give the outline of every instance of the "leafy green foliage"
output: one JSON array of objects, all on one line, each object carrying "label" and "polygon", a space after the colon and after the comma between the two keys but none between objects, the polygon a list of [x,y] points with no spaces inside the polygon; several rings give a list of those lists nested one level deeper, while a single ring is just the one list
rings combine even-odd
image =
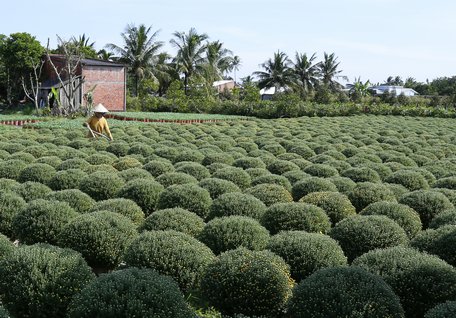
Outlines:
[{"label": "leafy green foliage", "polygon": [[369,251],[379,248],[384,248],[401,245],[406,245],[408,242],[408,238],[404,230],[395,222],[386,216],[378,215],[369,215],[365,216],[353,216],[345,219],[336,224],[331,230],[329,234],[332,238],[339,242],[345,254],[350,262],[355,258]]},{"label": "leafy green foliage", "polygon": [[126,248],[133,240],[137,235],[136,227],[130,219],[117,213],[106,211],[100,211],[82,215],[73,219],[67,224],[63,228],[60,232],[57,239],[59,246],[70,248],[81,253],[81,254],[90,266],[98,269],[107,270],[115,268],[121,261]]},{"label": "leafy green foliage", "polygon": [[41,199],[32,201],[22,210],[14,216],[12,226],[14,236],[25,244],[43,243],[56,244],[57,242],[57,237],[61,232],[64,227],[69,221],[78,216],[78,213],[73,210],[67,202],[53,201],[49,201]]},{"label": "leafy green foliage", "polygon": [[153,269],[164,275],[170,276],[175,279],[182,291],[186,292],[198,286],[201,279],[207,266],[212,263],[214,259],[214,255],[208,247],[194,238],[186,234],[170,230],[168,231],[148,231],[144,232],[131,243],[127,249],[124,258],[127,266],[134,267],[144,267]]},{"label": "leafy green foliage", "polygon": [[423,317],[424,313],[438,304],[450,300],[454,299],[456,292],[456,271],[453,267],[437,257],[422,253],[412,248],[398,247],[393,247],[386,249],[380,249],[366,253],[353,261],[353,265],[361,267],[374,274],[380,275],[399,297],[407,317]]},{"label": "leafy green foliage", "polygon": [[2,303],[13,317],[64,317],[68,306],[73,297],[83,289],[95,276],[80,254],[69,249],[63,249],[47,245],[38,244],[38,245],[20,247],[7,257],[0,260],[0,291],[2,295]]},{"label": "leafy green foliage", "polygon": [[271,234],[275,234],[281,231],[289,231],[291,230],[324,233],[328,232],[330,228],[330,220],[324,211],[324,210],[314,205],[300,202],[294,202],[290,203],[281,203],[275,204],[269,207],[261,218],[261,224],[269,230]]},{"label": "leafy green foliage", "polygon": [[117,317],[135,317],[133,316],[164,318],[172,317],[179,318],[185,318],[192,317],[190,310],[184,299],[184,298],[177,285],[172,279],[149,269],[142,269],[132,268],[113,272],[99,277],[86,286],[79,294],[75,296],[68,309],[68,318],[96,317],[105,318],[116,316]]},{"label": "leafy green foliage", "polygon": [[357,214],[355,208],[351,203],[347,196],[338,192],[333,192],[323,191],[321,192],[312,192],[306,195],[299,200],[299,202],[302,202],[315,205],[323,209],[330,219],[332,224],[335,224],[347,217]]},{"label": "leafy green foliage", "polygon": [[80,183],[79,188],[82,191],[86,193],[96,200],[96,201],[109,199],[114,198],[119,191],[125,183],[117,174],[111,173],[106,173],[101,171],[99,172],[95,172],[83,178]]},{"label": "leafy green foliage", "polygon": [[46,200],[54,200],[59,201],[66,202],[76,211],[80,213],[85,213],[89,211],[96,202],[87,194],[77,189],[68,189],[66,190],[57,191],[53,192],[49,192],[45,197]]},{"label": "leafy green foliage", "polygon": [[338,267],[322,269],[318,271],[306,279],[300,282],[294,290],[293,295],[288,306],[289,316],[293,318],[304,317],[318,318],[331,317],[391,317],[404,318],[404,313],[400,301],[391,288],[380,277],[360,268],[352,267]]},{"label": "leafy green foliage", "polygon": [[259,220],[262,216],[266,210],[266,206],[263,202],[252,195],[244,193],[232,192],[234,193],[226,193],[221,195],[216,199],[212,203],[208,217],[208,219],[212,219],[216,217],[220,217],[234,215],[238,215],[250,217]]},{"label": "leafy green foliage", "polygon": [[121,198],[113,198],[115,199],[110,199],[97,202],[91,207],[91,212],[98,211],[103,211],[103,210],[117,213],[122,215],[130,219],[133,223],[137,225],[141,224],[144,220],[145,216],[141,208],[133,201],[129,199]]},{"label": "leafy green foliage", "polygon": [[146,231],[173,230],[187,234],[194,237],[197,237],[203,229],[205,224],[203,219],[194,213],[181,208],[170,208],[156,211],[147,217],[140,227],[140,231]]},{"label": "leafy green foliage", "polygon": [[316,233],[310,233],[303,231],[283,231],[271,237],[267,249],[282,257],[290,266],[290,270],[292,278],[299,282],[318,270],[323,268],[347,265],[347,259],[338,243],[327,235]]},{"label": "leafy green foliage", "polygon": [[263,250],[267,245],[269,238],[269,233],[257,220],[243,216],[228,216],[226,217],[216,218],[208,222],[204,227],[198,238],[210,248],[217,255],[228,250],[232,250],[242,246],[251,250]]},{"label": "leafy green foliage", "polygon": [[12,224],[14,218],[20,211],[26,207],[26,202],[19,196],[13,193],[9,192],[2,192],[0,195],[0,233],[1,233],[9,237],[13,237],[13,233]]},{"label": "leafy green foliage", "polygon": [[146,216],[150,215],[154,210],[160,194],[164,189],[162,185],[152,179],[135,179],[127,183],[119,190],[117,195],[124,198],[129,199],[135,202],[142,209]]},{"label": "leafy green foliage", "polygon": [[157,209],[175,208],[176,207],[183,208],[195,213],[202,218],[206,218],[209,213],[209,210],[212,203],[212,200],[208,191],[194,184],[185,184],[183,185],[174,185],[167,188],[162,192],[160,194],[157,201]]},{"label": "leafy green foliage", "polygon": [[291,282],[288,265],[278,256],[268,251],[249,251],[243,247],[221,254],[213,263],[209,265],[203,278],[201,284],[202,293],[209,302],[223,313],[229,315],[239,314],[261,316],[261,315],[272,316],[278,315],[283,309],[291,293]]}]

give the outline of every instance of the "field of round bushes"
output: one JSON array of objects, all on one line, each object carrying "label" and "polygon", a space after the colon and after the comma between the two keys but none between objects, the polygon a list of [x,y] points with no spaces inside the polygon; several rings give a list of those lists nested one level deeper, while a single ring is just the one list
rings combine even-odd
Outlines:
[{"label": "field of round bushes", "polygon": [[206,318],[391,317],[454,317],[456,313],[456,127],[453,119],[376,116],[230,121],[198,124],[122,123],[110,120],[114,141],[88,139],[83,128],[1,129],[0,138],[0,317],[195,317]]}]

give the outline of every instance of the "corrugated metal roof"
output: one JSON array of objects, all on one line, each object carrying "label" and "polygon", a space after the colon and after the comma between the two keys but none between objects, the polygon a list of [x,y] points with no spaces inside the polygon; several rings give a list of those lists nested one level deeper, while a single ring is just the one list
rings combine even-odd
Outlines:
[{"label": "corrugated metal roof", "polygon": [[94,66],[101,66],[120,67],[125,67],[125,65],[119,63],[108,61],[96,59],[82,59],[81,62],[83,65]]}]

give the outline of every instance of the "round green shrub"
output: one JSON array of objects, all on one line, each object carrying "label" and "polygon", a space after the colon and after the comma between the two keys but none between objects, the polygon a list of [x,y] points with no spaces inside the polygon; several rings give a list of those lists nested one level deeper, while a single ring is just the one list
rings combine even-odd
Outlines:
[{"label": "round green shrub", "polygon": [[112,142],[107,146],[106,151],[112,153],[118,157],[121,157],[127,155],[130,148],[130,147],[126,142],[122,141],[114,141],[116,142]]},{"label": "round green shrub", "polygon": [[143,222],[145,217],[144,213],[140,207],[132,200],[124,198],[114,198],[97,202],[91,207],[91,212],[100,211],[108,211],[117,213],[122,215],[130,219],[134,224],[139,225]]},{"label": "round green shrub", "polygon": [[298,154],[305,159],[307,159],[313,156],[315,156],[315,152],[309,147],[306,145],[299,145],[292,147],[289,151],[289,152]]},{"label": "round green shrub", "polygon": [[159,183],[152,179],[136,179],[126,183],[118,192],[118,196],[134,201],[138,205],[139,205],[146,216],[150,215],[155,209],[156,204],[160,194],[165,188]]},{"label": "round green shrub", "polygon": [[444,194],[455,207],[456,204],[456,190],[454,190],[443,188],[433,188],[430,190],[435,191]]},{"label": "round green shrub", "polygon": [[340,192],[347,195],[347,194],[355,188],[357,184],[352,180],[350,178],[338,176],[334,176],[327,179],[336,186],[338,192]]},{"label": "round green shrub", "polygon": [[405,194],[399,199],[399,203],[404,204],[410,207],[416,211],[420,216],[421,221],[424,229],[426,229],[431,221],[437,214],[446,210],[454,208],[453,204],[452,204],[444,194],[438,192],[426,190],[419,190],[411,192]]},{"label": "round green shrub", "polygon": [[271,237],[267,249],[280,256],[284,259],[286,263],[290,265],[290,270],[292,278],[299,281],[307,277],[317,270],[328,267],[342,266],[347,264],[347,259],[344,254],[342,249],[336,241],[326,235],[318,233],[310,233],[302,231],[284,231]]},{"label": "round green shrub", "polygon": [[21,160],[13,159],[9,160],[0,161],[0,178],[4,178],[18,180],[22,170],[23,169],[28,166],[27,165],[27,164]]},{"label": "round green shrub", "polygon": [[321,269],[306,279],[300,282],[294,290],[288,306],[289,317],[294,318],[306,317],[313,318],[340,317],[359,317],[380,318],[387,317],[404,318],[404,312],[399,299],[395,294],[389,285],[384,282],[380,277],[374,275],[363,269],[354,267],[337,267],[331,268]]},{"label": "round green shrub", "polygon": [[170,161],[165,160],[161,159],[163,160],[152,160],[146,163],[143,167],[143,169],[147,170],[153,177],[157,177],[162,174],[176,171],[174,167]]},{"label": "round green shrub", "polygon": [[345,254],[350,262],[357,257],[369,251],[379,248],[384,248],[401,245],[406,245],[408,242],[408,238],[404,230],[394,221],[383,215],[367,215],[365,216],[353,216],[345,219],[336,224],[331,230],[329,234],[332,238],[339,242]]},{"label": "round green shrub", "polygon": [[59,171],[48,181],[48,186],[55,191],[63,190],[68,189],[75,189],[79,188],[80,183],[87,175],[87,173],[79,169],[68,169],[66,170]]},{"label": "round green shrub", "polygon": [[14,216],[12,223],[13,234],[21,243],[25,244],[44,243],[55,244],[57,241],[57,237],[67,223],[74,218],[78,216],[78,214],[68,203],[59,201],[49,201],[42,199],[39,199],[32,201],[22,210]]},{"label": "round green shrub", "polygon": [[297,182],[309,177],[311,176],[302,171],[288,171],[290,172],[285,172],[285,173],[280,176],[282,176],[288,179],[291,185],[293,185]]},{"label": "round green shrub", "polygon": [[208,166],[214,163],[221,163],[225,164],[230,165],[234,162],[234,158],[228,154],[224,153],[209,153],[207,154],[206,154],[202,162],[203,166]]},{"label": "round green shrub", "polygon": [[52,191],[49,187],[39,182],[27,181],[27,182],[20,184],[16,190],[17,195],[18,194],[27,202],[37,199],[42,198]]},{"label": "round green shrub", "polygon": [[89,211],[96,202],[87,194],[83,192],[78,189],[68,189],[66,190],[57,191],[48,193],[45,197],[46,200],[54,200],[59,201],[66,202],[76,211],[80,213],[85,213]]},{"label": "round green shrub", "polygon": [[201,163],[205,157],[200,151],[191,149],[187,149],[182,151],[181,151],[173,158],[173,162],[177,163],[180,162],[188,162]]},{"label": "round green shrub", "polygon": [[451,265],[456,266],[456,225],[446,225],[435,229],[428,229],[420,233],[411,240],[410,246],[422,251],[432,254],[437,256]]},{"label": "round green shrub", "polygon": [[23,183],[29,181],[37,182],[47,184],[56,173],[56,170],[51,166],[47,164],[39,163],[28,164],[24,169],[22,169],[19,175],[18,181]]},{"label": "round green shrub", "polygon": [[86,161],[92,165],[108,164],[111,165],[117,158],[116,156],[108,152],[104,152],[106,153],[95,153],[85,158]]},{"label": "round green shrub", "polygon": [[134,144],[133,144],[128,151],[129,156],[130,155],[133,154],[137,154],[147,157],[151,156],[154,152],[153,148],[149,145],[139,142]]},{"label": "round green shrub", "polygon": [[266,175],[254,178],[252,181],[251,186],[255,186],[259,184],[275,184],[279,185],[283,187],[289,192],[291,192],[292,187],[290,182],[285,176],[272,174],[271,173]]},{"label": "round green shrub", "polygon": [[140,227],[140,231],[148,231],[173,230],[190,235],[194,237],[198,236],[205,226],[204,220],[196,214],[187,210],[180,208],[170,208],[156,211],[147,217]]},{"label": "round green shrub", "polygon": [[34,163],[42,163],[47,164],[55,168],[56,168],[60,165],[62,161],[59,157],[55,156],[44,156],[35,160]]},{"label": "round green shrub", "polygon": [[89,166],[91,165],[85,160],[81,158],[73,158],[71,159],[67,159],[62,162],[57,168],[57,170],[77,169],[79,169],[83,170]]},{"label": "round green shrub", "polygon": [[31,246],[24,246],[14,250],[12,254],[0,260],[0,292],[2,296],[2,303],[11,315],[15,317],[43,317],[56,318],[65,317],[68,306],[73,297],[81,291],[95,276],[80,254],[69,249],[63,249],[47,245],[39,244]]},{"label": "round green shrub", "polygon": [[299,200],[299,202],[302,202],[315,205],[323,209],[330,219],[332,224],[336,224],[343,219],[356,214],[356,210],[346,195],[338,192],[333,192],[323,191],[321,192],[313,192],[306,195]]},{"label": "round green shrub", "polygon": [[245,194],[250,194],[262,201],[266,206],[270,206],[277,203],[281,203],[292,202],[293,198],[288,190],[282,186],[277,184],[263,183],[264,184],[259,184],[245,190]]},{"label": "round green shrub", "polygon": [[337,188],[332,182],[327,179],[316,177],[311,177],[304,179],[295,183],[292,188],[292,196],[295,201],[297,201],[306,195],[313,192],[317,192],[328,191],[337,192]]},{"label": "round green shrub", "polygon": [[79,187],[80,190],[86,193],[90,196],[97,201],[113,198],[126,182],[115,173],[97,172],[91,173],[93,174],[88,175],[81,180]]},{"label": "round green shrub", "polygon": [[198,181],[196,178],[188,174],[181,172],[176,172],[178,171],[174,172],[165,173],[157,177],[156,178],[157,183],[158,182],[166,188],[172,185],[186,184],[191,183],[197,183]]},{"label": "round green shrub", "polygon": [[87,173],[87,174],[91,174],[95,172],[102,172],[109,173],[113,173],[117,174],[119,172],[111,165],[105,164],[102,164],[98,165],[90,165],[84,168],[83,167],[83,171]]},{"label": "round green shrub", "polygon": [[456,190],[456,176],[452,176],[450,177],[442,178],[437,180],[433,185],[433,187],[438,188],[444,188],[449,189]]},{"label": "round green shrub", "polygon": [[267,166],[267,168],[271,173],[280,175],[286,172],[296,170],[300,170],[300,169],[297,165],[290,161],[282,160],[275,160]]},{"label": "round green shrub", "polygon": [[298,202],[293,202],[289,203],[280,203],[270,206],[263,215],[261,219],[261,224],[267,228],[272,235],[276,234],[281,231],[291,231],[291,230],[322,233],[328,232],[331,226],[329,218],[324,211],[324,210],[314,205]]},{"label": "round green shrub", "polygon": [[263,168],[249,168],[245,170],[250,176],[252,180],[258,177],[264,176],[270,174],[271,174],[267,169]]},{"label": "round green shrub", "polygon": [[228,250],[232,250],[242,246],[251,250],[263,250],[267,245],[269,238],[269,233],[257,220],[243,216],[228,216],[226,217],[216,218],[208,222],[204,227],[198,238],[210,248],[217,255]]},{"label": "round green shrub", "polygon": [[266,168],[266,164],[259,158],[253,157],[244,157],[235,160],[232,165],[235,167],[242,168],[242,169],[257,168],[265,169]]},{"label": "round green shrub", "polygon": [[361,215],[384,215],[388,217],[393,220],[403,228],[409,238],[413,237],[421,230],[422,226],[420,218],[417,212],[408,206],[394,202],[380,201],[379,202],[375,202],[369,205],[360,212]]},{"label": "round green shrub", "polygon": [[363,182],[358,184],[353,190],[348,193],[348,197],[357,211],[360,211],[370,204],[375,202],[382,201],[386,201],[397,202],[393,192],[386,186],[382,184],[373,183],[369,182]]},{"label": "round green shrub", "polygon": [[335,176],[339,174],[337,169],[334,168],[326,164],[312,164],[303,169],[304,172],[312,176],[325,178]]},{"label": "round green shrub", "polygon": [[455,317],[456,315],[456,301],[445,301],[447,302],[438,305],[434,307],[425,313],[424,318],[446,318]]},{"label": "round green shrub", "polygon": [[152,178],[152,176],[147,170],[140,168],[136,167],[138,168],[130,168],[119,172],[118,175],[126,182],[136,179]]},{"label": "round green shrub", "polygon": [[136,227],[130,219],[117,213],[105,211],[100,211],[81,215],[73,219],[65,225],[59,234],[57,240],[60,246],[67,247],[79,252],[84,258],[90,266],[99,270],[110,270],[118,266],[122,258],[126,248],[138,234],[136,230]]},{"label": "round green shrub", "polygon": [[349,178],[355,182],[371,182],[375,183],[377,182],[381,182],[381,179],[379,174],[374,170],[370,168],[366,167],[353,167],[343,171],[341,174],[341,176]]},{"label": "round green shrub", "polygon": [[0,233],[1,233],[9,237],[13,237],[12,224],[13,219],[19,212],[25,208],[27,204],[23,198],[14,193],[8,192],[0,192]]},{"label": "round green shrub", "polygon": [[213,171],[212,177],[222,179],[224,179],[232,182],[242,189],[249,187],[251,183],[251,179],[249,174],[242,169],[241,168],[233,167],[228,167],[220,169],[219,169],[214,172]]},{"label": "round green shrub", "polygon": [[252,195],[244,193],[232,192],[234,193],[226,193],[219,196],[218,198],[214,199],[210,208],[208,219],[212,219],[218,217],[228,216],[233,215],[238,215],[250,217],[255,219],[259,221],[266,210],[266,206],[263,202]]},{"label": "round green shrub", "polygon": [[449,225],[456,225],[456,209],[451,209],[449,210],[443,211],[439,213],[433,218],[429,224],[429,228],[436,229],[442,226]]},{"label": "round green shrub", "polygon": [[177,165],[176,163],[176,172],[183,173],[192,176],[198,180],[199,181],[205,178],[207,178],[211,176],[211,175],[208,169],[204,166],[198,163],[194,162],[186,162],[184,163],[180,163]]},{"label": "round green shrub", "polygon": [[401,197],[407,193],[411,192],[410,191],[402,185],[393,183],[388,183],[384,182],[383,185],[384,185],[392,191],[396,199],[397,200],[401,199],[399,198]]},{"label": "round green shrub", "polygon": [[19,187],[20,183],[15,180],[11,179],[4,178],[0,178],[0,189],[5,192],[15,192],[18,188]]},{"label": "round green shrub", "polygon": [[175,279],[182,291],[186,292],[198,286],[206,268],[210,264],[214,261],[214,255],[210,249],[202,243],[189,235],[170,230],[168,231],[148,231],[144,232],[131,243],[127,249],[124,258],[127,266],[134,267],[144,267],[153,269],[162,274],[170,276]]},{"label": "round green shrub", "polygon": [[209,193],[212,199],[216,199],[217,198],[221,195],[225,193],[236,192],[241,192],[240,188],[237,185],[230,181],[222,179],[214,178],[205,178],[198,183],[198,186],[207,190]]},{"label": "round green shrub", "polygon": [[36,160],[36,157],[29,153],[20,151],[22,152],[18,152],[11,154],[8,158],[8,160],[13,160],[17,159],[22,161],[28,164],[30,164]]},{"label": "round green shrub", "polygon": [[69,305],[67,318],[88,318],[97,317],[102,318],[119,317],[187,318],[193,316],[186,302],[175,281],[150,269],[144,269],[130,268],[102,275],[90,283],[77,295]]},{"label": "round green shrub", "polygon": [[173,185],[167,188],[162,192],[160,194],[157,201],[156,209],[162,209],[179,207],[195,213],[202,218],[205,219],[209,213],[209,209],[212,203],[212,200],[208,191],[195,184],[185,184],[181,185]]},{"label": "round green shrub", "polygon": [[399,297],[407,317],[423,317],[424,313],[438,304],[446,301],[455,299],[456,295],[456,269],[437,257],[420,252],[415,249],[397,246],[390,248],[371,251],[359,257],[353,261],[353,265],[361,267],[374,274],[380,275]]},{"label": "round green shrub", "polygon": [[125,156],[119,158],[112,163],[112,166],[119,171],[125,170],[130,168],[141,167],[142,167],[142,163],[132,156]]},{"label": "round green shrub", "polygon": [[291,281],[288,266],[280,257],[268,251],[252,251],[242,248],[222,253],[215,261],[209,265],[202,279],[201,288],[204,298],[208,300],[210,304],[219,310],[224,314],[232,316],[238,314],[243,314],[236,317],[251,316],[260,316],[275,317],[283,310],[287,301],[291,294]]},{"label": "round green shrub", "polygon": [[387,182],[400,184],[407,188],[408,190],[413,191],[423,189],[429,189],[429,185],[427,181],[423,175],[418,172],[413,171],[409,170],[400,170],[395,172],[384,180]]}]

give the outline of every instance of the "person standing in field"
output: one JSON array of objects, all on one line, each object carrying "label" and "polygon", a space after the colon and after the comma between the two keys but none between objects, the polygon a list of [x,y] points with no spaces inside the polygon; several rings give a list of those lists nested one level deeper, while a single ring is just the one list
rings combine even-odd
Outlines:
[{"label": "person standing in field", "polygon": [[108,111],[101,103],[93,108],[94,114],[91,118],[89,118],[87,122],[82,125],[88,127],[91,131],[87,137],[96,137],[96,135],[101,135],[105,134],[111,141],[114,140],[111,133],[106,119],[104,116]]}]

